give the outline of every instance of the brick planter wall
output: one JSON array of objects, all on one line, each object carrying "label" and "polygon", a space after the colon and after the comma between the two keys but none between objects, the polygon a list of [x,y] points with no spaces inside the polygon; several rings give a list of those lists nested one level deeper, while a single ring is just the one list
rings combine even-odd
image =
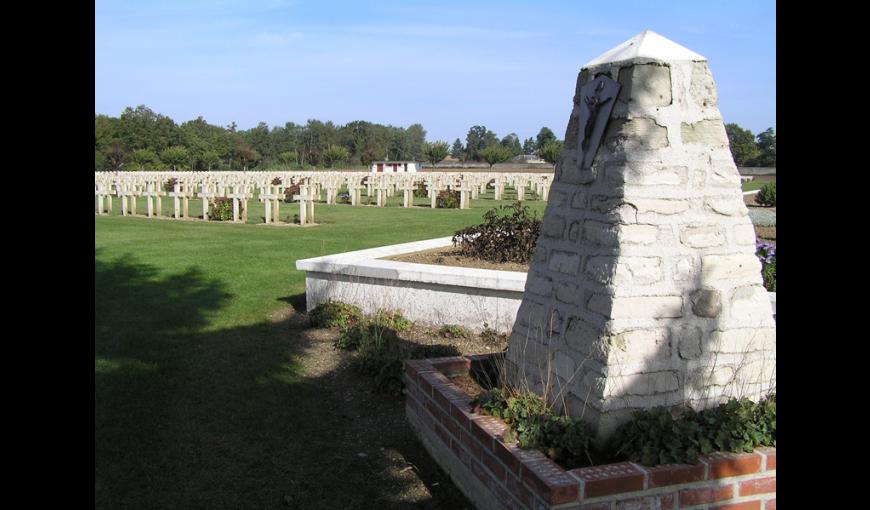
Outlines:
[{"label": "brick planter wall", "polygon": [[471,398],[446,377],[469,372],[473,364],[486,362],[490,355],[407,361],[405,374],[407,419],[428,451],[478,509],[537,509],[646,510],[684,509],[689,510],[768,510],[776,508],[776,448],[764,448],[748,454],[716,454],[702,458],[697,465],[670,465],[648,468],[635,463],[625,462],[566,471],[537,450],[523,450],[514,444],[503,442],[503,434],[508,428],[500,419],[471,412]]}]

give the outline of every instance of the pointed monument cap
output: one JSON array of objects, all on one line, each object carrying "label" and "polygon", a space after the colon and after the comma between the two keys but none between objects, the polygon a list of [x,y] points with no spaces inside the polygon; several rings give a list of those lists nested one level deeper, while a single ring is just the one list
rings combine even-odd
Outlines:
[{"label": "pointed monument cap", "polygon": [[706,58],[650,30],[646,30],[612,49],[605,52],[583,66],[583,68],[621,61],[631,60],[636,58],[640,58],[664,61],[677,61],[681,60],[698,61],[706,61]]}]

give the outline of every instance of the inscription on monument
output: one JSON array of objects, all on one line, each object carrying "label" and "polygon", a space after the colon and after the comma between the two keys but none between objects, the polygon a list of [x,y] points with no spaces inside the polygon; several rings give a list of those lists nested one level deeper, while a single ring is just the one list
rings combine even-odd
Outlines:
[{"label": "inscription on monument", "polygon": [[597,151],[615,101],[622,85],[606,76],[599,76],[581,88],[581,95],[583,106],[580,112],[580,125],[582,129],[579,134],[580,138],[578,145],[581,150],[581,158],[580,169],[587,169],[591,166]]}]

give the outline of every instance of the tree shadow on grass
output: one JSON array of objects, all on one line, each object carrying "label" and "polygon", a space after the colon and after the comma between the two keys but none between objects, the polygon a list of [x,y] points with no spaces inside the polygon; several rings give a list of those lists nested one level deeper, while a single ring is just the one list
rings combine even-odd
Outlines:
[{"label": "tree shadow on grass", "polygon": [[[333,353],[331,338],[324,331],[307,329],[298,316],[215,331],[207,329],[213,317],[229,306],[232,297],[225,283],[194,267],[172,274],[128,256],[106,261],[99,250],[95,264],[96,307],[95,364],[95,508],[471,508],[422,448],[405,422],[402,398],[373,393],[371,381],[349,369],[346,356]],[[304,310],[301,296],[290,296],[288,302]]]}]

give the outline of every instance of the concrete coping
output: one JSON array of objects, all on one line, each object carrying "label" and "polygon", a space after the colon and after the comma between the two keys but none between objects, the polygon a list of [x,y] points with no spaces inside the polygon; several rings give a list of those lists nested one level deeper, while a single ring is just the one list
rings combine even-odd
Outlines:
[{"label": "concrete coping", "polygon": [[355,251],[313,258],[297,260],[296,268],[303,271],[340,274],[354,276],[413,282],[418,282],[484,289],[513,291],[523,293],[527,276],[526,272],[505,271],[403,262],[383,259],[381,258],[431,249],[452,246],[452,237],[439,238]]}]

